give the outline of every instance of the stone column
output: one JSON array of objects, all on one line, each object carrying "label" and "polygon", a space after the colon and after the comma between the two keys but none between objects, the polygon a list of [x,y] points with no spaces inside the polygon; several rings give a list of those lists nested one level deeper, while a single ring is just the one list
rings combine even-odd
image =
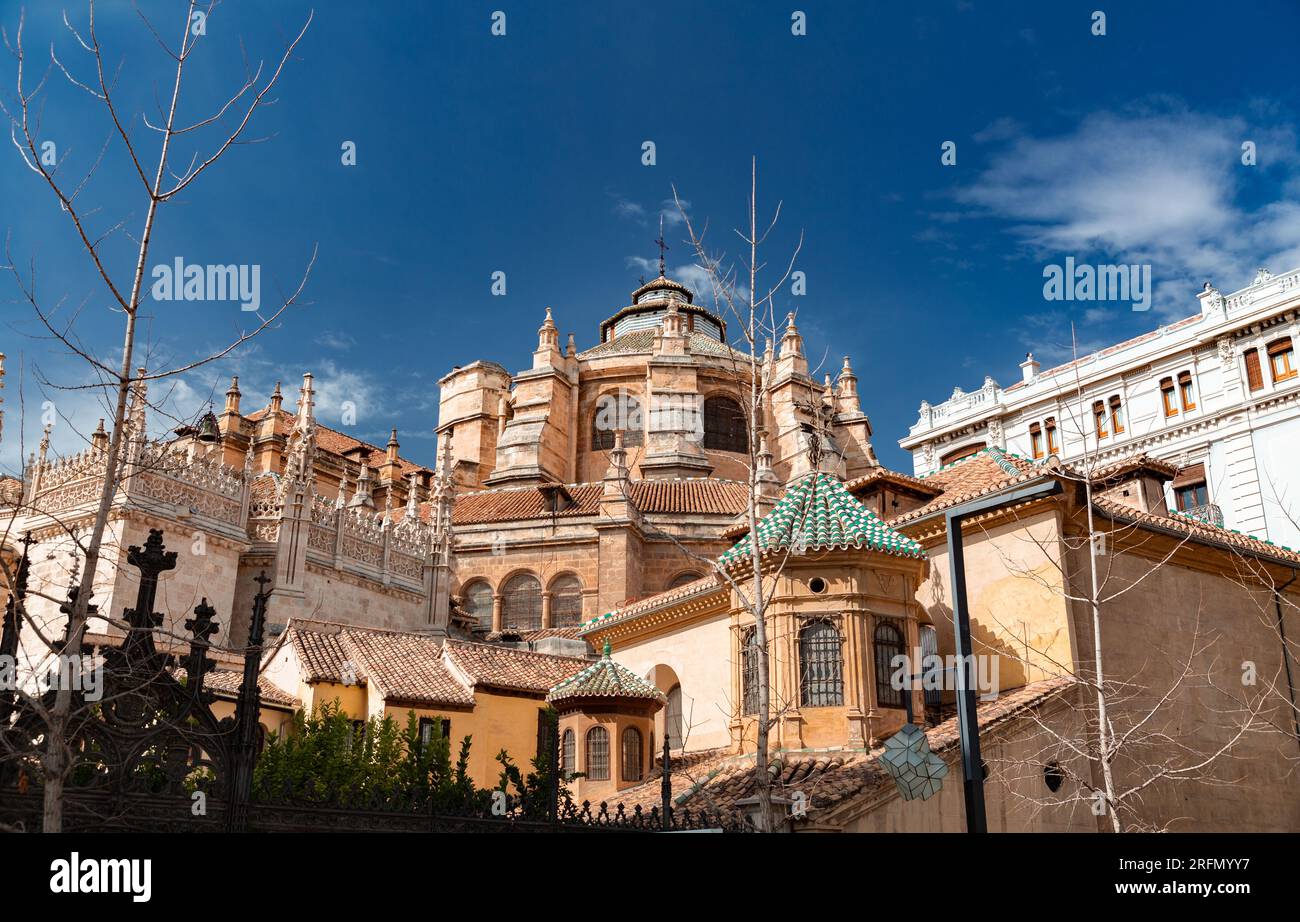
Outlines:
[{"label": "stone column", "polygon": [[494,593],[493,598],[492,629],[493,633],[500,633],[503,628],[503,595],[500,593]]},{"label": "stone column", "polygon": [[876,692],[877,687],[875,671],[875,648],[874,644],[875,618],[871,612],[867,611],[861,615],[862,631],[862,665],[861,669],[865,686],[864,703],[867,732],[867,746],[872,749],[876,743],[874,735],[874,721],[877,716],[878,702]]},{"label": "stone column", "polygon": [[551,592],[545,590],[542,594],[541,625],[543,629],[552,627],[552,600],[553,596]]}]

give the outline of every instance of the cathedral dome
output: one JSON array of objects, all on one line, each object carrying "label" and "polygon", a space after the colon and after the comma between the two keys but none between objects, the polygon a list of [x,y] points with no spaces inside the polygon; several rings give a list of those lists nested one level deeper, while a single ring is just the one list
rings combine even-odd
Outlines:
[{"label": "cathedral dome", "polygon": [[725,323],[714,313],[693,303],[694,293],[684,285],[661,274],[632,292],[630,305],[624,308],[601,324],[601,343],[607,343],[631,333],[662,326],[664,317],[670,307],[675,307],[685,318],[690,334],[701,335],[718,343],[725,342]]},{"label": "cathedral dome", "polygon": [[685,285],[661,275],[649,282],[644,284],[630,295],[634,306],[646,302],[650,302],[683,299],[688,303],[693,303],[694,294]]}]

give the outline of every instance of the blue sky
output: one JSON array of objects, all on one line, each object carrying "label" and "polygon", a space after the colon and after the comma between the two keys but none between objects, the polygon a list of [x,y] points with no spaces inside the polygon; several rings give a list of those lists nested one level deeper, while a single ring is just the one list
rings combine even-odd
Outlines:
[{"label": "blue sky", "polygon": [[[1195,292],[1206,278],[1225,291],[1247,284],[1259,264],[1278,272],[1300,266],[1300,165],[1294,56],[1276,38],[1297,33],[1300,7],[1281,0],[1228,9],[1213,3],[1000,3],[978,0],[886,4],[762,3],[324,3],[251,134],[266,141],[237,147],[161,213],[149,263],[259,264],[264,305],[296,286],[314,246],[320,249],[302,304],[238,354],[176,381],[169,403],[178,417],[197,413],[240,373],[246,409],[261,406],[278,378],[291,406],[301,371],[317,373],[323,421],[380,444],[397,425],[406,456],[433,464],[438,376],[477,357],[526,368],[546,306],[582,349],[595,343],[599,321],[621,307],[655,252],[658,215],[674,184],[720,246],[744,218],[750,155],[759,157],[760,208],[785,203],[767,258],[781,265],[801,230],[807,296],[782,298],[781,310],[796,309],[814,365],[852,355],[882,461],[910,470],[898,446],[922,399],[943,400],[955,385],[977,388],[986,374],[1011,384],[1028,348],[1048,364],[1068,357],[1071,320],[1085,349],[1108,344],[1196,310]],[[114,356],[121,325],[49,191],[6,141],[0,153],[0,221],[25,278],[35,260],[39,298],[101,356]],[[66,178],[79,177],[110,142],[80,200],[99,232],[126,222],[102,247],[115,278],[128,282],[144,206],[140,187],[101,107],[53,73],[36,136],[56,142]],[[1,463],[8,470],[39,436],[38,403],[56,402],[55,449],[73,452],[102,413],[87,392],[56,392],[38,382],[85,383],[84,366],[41,335],[12,277],[0,278],[0,349],[10,357]],[[182,93],[182,120],[207,116],[243,76],[240,48],[269,63],[306,18],[309,3],[225,0],[211,16]],[[118,101],[153,170],[157,138],[139,121],[170,88],[171,64],[127,2],[100,3],[97,33],[119,75]],[[179,362],[221,345],[251,319],[232,302],[149,302],[150,366]],[[1042,267],[1072,256],[1079,262],[1150,263],[1156,290],[1152,311],[1135,313],[1125,302],[1045,302]],[[28,81],[45,68],[51,43],[71,72],[89,80],[89,60],[60,22],[58,3],[27,10]],[[142,2],[166,42],[177,41],[177,3]],[[692,274],[681,227],[669,224],[669,275]],[[213,130],[189,135],[172,158],[179,168],[220,139]],[[14,62],[6,57],[0,86],[12,112]],[[0,17],[12,41],[19,6],[2,0]],[[345,428],[337,417],[343,400],[357,404],[357,424]],[[791,9],[807,12],[807,35],[791,35]],[[491,295],[491,274],[507,272],[507,296]],[[506,12],[506,36],[492,37],[490,15]],[[956,166],[940,164],[942,142],[956,142]],[[342,142],[356,142],[357,165],[341,164]],[[1105,36],[1090,34],[1097,6],[1107,14]],[[1258,164],[1242,165],[1241,144],[1255,142]],[[657,165],[642,165],[643,141],[656,143]],[[69,19],[84,28],[85,8],[69,2]],[[28,416],[19,426],[20,370]]]}]

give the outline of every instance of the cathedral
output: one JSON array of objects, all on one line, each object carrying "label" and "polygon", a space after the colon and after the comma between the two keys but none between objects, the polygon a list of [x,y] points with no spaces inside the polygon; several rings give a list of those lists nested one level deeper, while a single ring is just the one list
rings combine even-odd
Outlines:
[{"label": "cathedral", "polygon": [[[514,374],[484,359],[458,367],[440,380],[439,443],[450,448],[456,499],[453,514],[456,592],[478,629],[495,633],[569,632],[584,621],[639,598],[690,582],[709,570],[711,561],[734,543],[725,535],[748,511],[751,441],[759,512],[771,507],[784,484],[810,470],[807,444],[811,436],[828,443],[826,466],[848,479],[880,467],[872,448],[870,424],[860,405],[856,376],[847,357],[835,380],[812,378],[802,338],[791,314],[778,345],[759,343],[753,354],[732,347],[725,318],[695,303],[694,292],[662,274],[632,292],[629,301],[600,324],[597,343],[579,352],[572,333],[562,350],[559,330],[548,308],[530,367]],[[756,413],[750,391],[757,374],[760,394]]]},{"label": "cathedral", "polygon": [[[159,583],[156,610],[179,645],[192,609],[206,600],[220,627],[214,659],[237,663],[258,585],[269,591],[263,710],[278,727],[292,708],[337,699],[352,718],[417,713],[421,728],[441,724],[522,759],[542,754],[542,711],[560,714],[560,761],[579,798],[655,804],[666,752],[680,803],[743,813],[752,806],[759,677],[755,612],[745,596],[757,565],[764,584],[774,782],[788,811],[763,823],[801,830],[959,829],[963,812],[953,688],[898,679],[898,663],[954,654],[954,598],[966,593],[976,657],[992,666],[976,719],[990,783],[991,829],[1108,829],[1090,805],[1099,784],[1087,693],[1099,648],[1112,675],[1140,690],[1109,715],[1193,755],[1232,749],[1232,763],[1207,759],[1206,785],[1152,784],[1125,818],[1144,827],[1243,829],[1300,829],[1294,773],[1292,658],[1285,638],[1300,636],[1299,552],[1172,510],[1166,499],[1176,467],[1141,453],[1082,470],[1052,456],[1025,458],[993,444],[919,477],[888,470],[877,461],[851,361],[817,381],[793,313],[773,340],[749,345],[687,287],[661,273],[612,310],[583,351],[546,310],[530,366],[514,373],[490,360],[472,360],[441,377],[435,469],[404,459],[396,429],[380,447],[318,421],[313,375],[305,373],[291,408],[278,385],[266,407],[245,408],[236,378],[222,408],[162,439],[152,437],[144,384],[135,390],[92,604],[115,616],[135,601],[131,551],[159,529],[178,558]],[[6,558],[26,561],[25,639],[59,633],[103,484],[109,435],[101,425],[82,454],[54,459],[44,439],[18,482],[6,484]],[[920,739],[953,777],[921,806],[890,785],[885,754],[899,738]],[[1109,583],[1101,645],[1095,646],[1086,578],[1099,545]],[[120,643],[120,628],[102,617],[91,622],[91,645]],[[1272,684],[1238,690],[1241,662],[1253,663]],[[975,503],[981,511],[954,532],[949,513]],[[1185,682],[1189,668],[1211,678],[1216,697]],[[1140,784],[1146,765],[1116,762],[1115,772]],[[1249,778],[1225,787],[1236,767],[1249,765]],[[484,760],[475,777],[490,784],[493,766]]]}]

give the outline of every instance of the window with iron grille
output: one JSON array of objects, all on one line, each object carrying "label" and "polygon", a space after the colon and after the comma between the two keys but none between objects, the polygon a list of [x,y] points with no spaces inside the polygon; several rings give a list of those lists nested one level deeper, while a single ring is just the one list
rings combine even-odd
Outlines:
[{"label": "window with iron grille", "polygon": [[739,404],[728,397],[708,397],[704,402],[704,449],[747,453],[749,448],[746,418]]},{"label": "window with iron grille", "polygon": [[551,622],[554,627],[578,626],[582,620],[582,585],[577,576],[569,574],[560,577],[552,583],[551,594]]},{"label": "window with iron grille", "polygon": [[876,626],[873,637],[877,705],[881,707],[900,708],[905,706],[904,690],[892,687],[891,678],[895,668],[892,664],[893,659],[905,653],[904,636],[900,625],[891,620],[882,620]]},{"label": "window with iron grille", "polygon": [[801,706],[812,707],[843,706],[842,647],[840,635],[834,624],[826,620],[817,620],[806,624],[800,632],[799,641],[800,669],[800,692]]},{"label": "window with iron grille", "polygon": [[471,583],[463,591],[467,613],[473,617],[476,629],[490,632],[492,628],[493,610],[493,593],[489,584],[480,580]]},{"label": "window with iron grille", "polygon": [[[932,625],[921,625],[919,629],[919,637],[925,677],[923,681],[925,708],[938,708],[941,704],[942,690],[941,686],[943,665],[937,660],[938,652],[937,631]],[[940,673],[937,677],[936,670]]]},{"label": "window with iron grille", "polygon": [[586,739],[586,777],[591,780],[609,780],[610,776],[609,753],[609,739],[607,730],[602,727],[594,727],[587,732]]},{"label": "window with iron grille", "polygon": [[742,714],[747,715],[757,714],[759,701],[758,689],[759,681],[759,649],[755,628],[750,628],[742,636],[741,664],[742,668]]},{"label": "window with iron grille", "polygon": [[604,395],[598,399],[592,422],[591,450],[606,451],[613,449],[615,441],[615,431],[624,430],[624,447],[642,446],[643,438],[643,427],[639,400],[630,394],[621,391]]},{"label": "window with iron grille", "polygon": [[566,779],[576,772],[576,735],[572,729],[566,729],[562,737],[561,770]]},{"label": "window with iron grille", "polygon": [[530,574],[518,574],[508,581],[502,591],[502,626],[506,630],[523,632],[540,629],[541,625],[542,592],[539,580]]},{"label": "window with iron grille", "polygon": [[642,780],[643,764],[642,735],[639,730],[633,727],[626,727],[622,734],[622,745],[621,776],[623,781],[638,781]]}]

